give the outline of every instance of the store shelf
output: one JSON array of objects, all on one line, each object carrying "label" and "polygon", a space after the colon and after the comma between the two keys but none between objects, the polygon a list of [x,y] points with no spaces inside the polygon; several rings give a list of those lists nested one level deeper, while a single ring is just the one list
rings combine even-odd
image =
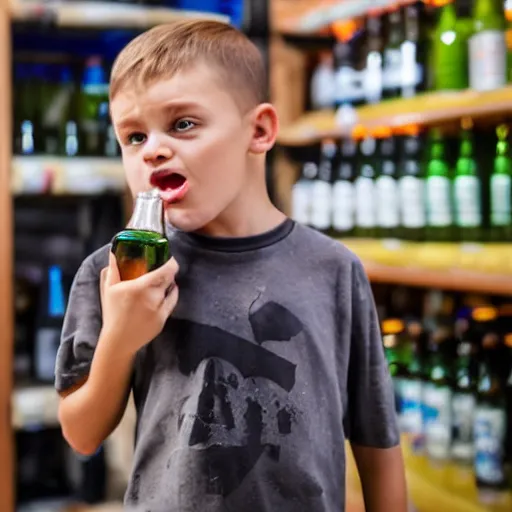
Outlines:
[{"label": "store shelf", "polygon": [[10,9],[12,18],[16,21],[26,21],[48,23],[61,27],[101,28],[124,28],[145,29],[156,25],[173,21],[177,19],[192,18],[209,19],[229,23],[229,17],[212,13],[208,13],[167,8],[150,7],[141,5],[117,2],[82,1],[42,0],[10,0]]},{"label": "store shelf", "polygon": [[417,286],[457,291],[486,293],[496,295],[512,295],[512,262],[510,258],[511,246],[507,244],[484,244],[418,243],[418,244],[394,241],[360,240],[355,239],[342,242],[362,260],[370,281],[377,283],[389,283],[412,286]]},{"label": "store shelf", "polygon": [[15,195],[28,194],[74,194],[78,195],[99,194],[107,192],[122,192],[126,187],[123,167],[120,159],[112,158],[77,157],[73,158],[20,156],[12,158],[12,169],[11,190]]},{"label": "store shelf", "polygon": [[323,29],[334,22],[346,19],[356,18],[365,14],[371,10],[377,11],[398,3],[407,3],[407,0],[287,0],[276,0],[272,5],[273,30],[283,33],[304,34],[314,33]]},{"label": "store shelf", "polygon": [[16,429],[37,429],[45,427],[55,427],[59,426],[58,415],[59,396],[55,389],[52,385],[43,386],[33,385],[17,386],[13,391],[11,404],[12,410],[12,426]]},{"label": "store shelf", "polygon": [[[430,125],[454,121],[467,116],[475,119],[495,115],[501,116],[507,113],[512,113],[512,87],[506,87],[497,90],[485,92],[479,92],[472,90],[466,90],[458,92],[434,92],[422,94],[410,99],[400,99],[384,101],[376,105],[369,105],[358,108],[357,113],[358,123],[369,128],[383,125],[395,128],[412,125]],[[329,137],[337,138],[341,135],[342,127],[337,124],[335,113],[331,111],[317,111],[307,113],[290,125],[282,127],[278,136],[278,143],[289,146],[299,146],[317,143],[324,138]]]}]

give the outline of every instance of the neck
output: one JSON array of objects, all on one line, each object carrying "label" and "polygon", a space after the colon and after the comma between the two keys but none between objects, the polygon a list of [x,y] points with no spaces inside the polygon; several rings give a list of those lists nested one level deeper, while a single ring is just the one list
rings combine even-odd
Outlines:
[{"label": "neck", "polygon": [[232,203],[215,219],[196,232],[200,234],[217,237],[245,237],[259,235],[276,227],[285,220],[286,216],[273,205],[269,198],[264,177],[264,167],[248,173],[249,177],[242,191]]}]

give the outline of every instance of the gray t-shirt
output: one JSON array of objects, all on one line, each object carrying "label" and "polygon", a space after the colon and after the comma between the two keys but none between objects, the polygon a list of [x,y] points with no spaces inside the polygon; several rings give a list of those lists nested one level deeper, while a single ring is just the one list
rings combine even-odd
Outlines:
[{"label": "gray t-shirt", "polygon": [[[171,251],[181,267],[177,280],[180,290],[179,304],[160,335],[137,354],[133,377],[133,390],[138,417],[133,469],[125,498],[126,511],[152,512],[343,512],[345,501],[345,438],[364,446],[387,448],[399,444],[391,380],[387,369],[371,290],[360,261],[341,244],[315,231],[288,220],[270,232],[250,238],[218,239],[175,231],[169,233]],[[89,371],[102,322],[99,295],[99,271],[107,265],[108,245],[86,259],[77,273],[70,296],[56,368],[56,388],[64,391]]]}]

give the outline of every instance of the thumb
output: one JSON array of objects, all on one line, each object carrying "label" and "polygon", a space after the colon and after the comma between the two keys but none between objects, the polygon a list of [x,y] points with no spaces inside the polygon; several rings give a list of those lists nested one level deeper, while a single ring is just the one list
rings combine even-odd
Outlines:
[{"label": "thumb", "polygon": [[115,255],[111,252],[109,252],[109,263],[106,274],[105,283],[106,286],[111,286],[121,281],[119,272]]}]

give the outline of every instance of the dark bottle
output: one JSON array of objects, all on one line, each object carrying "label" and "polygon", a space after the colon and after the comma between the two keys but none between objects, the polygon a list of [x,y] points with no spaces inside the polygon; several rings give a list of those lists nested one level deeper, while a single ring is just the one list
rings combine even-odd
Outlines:
[{"label": "dark bottle", "polygon": [[400,199],[401,225],[401,237],[406,240],[417,241],[423,241],[426,222],[425,199],[425,178],[421,163],[422,151],[422,140],[418,126],[413,125],[402,129],[399,135],[399,159],[398,178]]},{"label": "dark bottle", "polygon": [[377,140],[378,145],[377,152],[377,176],[375,181],[376,201],[377,221],[380,237],[388,239],[398,238],[398,234],[400,221],[400,208],[397,169],[397,145],[396,140],[390,128],[384,126],[375,128],[372,132],[373,137]]},{"label": "dark bottle", "polygon": [[355,207],[356,233],[359,238],[375,238],[377,233],[376,202],[375,183],[377,163],[376,158],[377,144],[376,139],[371,136],[365,128],[359,126],[354,129],[354,139],[359,142],[359,150],[358,154],[359,166],[356,180],[355,181]]},{"label": "dark bottle", "polygon": [[429,153],[427,158],[426,175],[426,210],[427,216],[426,237],[428,241],[448,242],[453,240],[452,183],[450,177],[450,171],[448,162],[446,158],[446,142],[443,136],[439,130],[433,130],[430,137],[429,146]]},{"label": "dark bottle", "polygon": [[366,25],[367,37],[365,54],[363,87],[364,91],[364,96],[367,103],[372,104],[378,103],[382,100],[383,86],[383,58],[382,56],[383,44],[382,23],[379,11],[369,13]]},{"label": "dark bottle", "polygon": [[163,204],[157,189],[149,192],[142,192],[137,195],[133,214],[126,228],[113,238],[111,250],[116,257],[121,279],[125,280],[134,279],[163,265],[169,258],[169,247],[165,232],[163,217]]},{"label": "dark bottle", "polygon": [[489,307],[481,307],[474,311],[472,318],[478,320],[482,351],[480,362],[474,430],[475,454],[474,465],[477,485],[481,501],[494,500],[496,492],[504,490],[507,485],[505,466],[506,406],[505,390],[500,372],[502,354],[498,335],[496,331],[496,323],[497,312],[495,308]]},{"label": "dark bottle", "polygon": [[317,176],[318,172],[318,164],[315,162],[308,161],[303,164],[301,175],[298,181],[293,185],[291,197],[292,217],[295,221],[307,226],[310,226],[311,212],[311,193],[313,181]]},{"label": "dark bottle", "polygon": [[402,54],[401,47],[404,40],[404,28],[401,8],[398,4],[391,7],[386,19],[387,31],[387,40],[383,52],[383,86],[385,98],[395,98],[401,96],[402,84]]},{"label": "dark bottle", "polygon": [[356,175],[356,169],[357,143],[351,138],[344,138],[340,145],[340,161],[337,170],[333,187],[333,223],[334,233],[336,237],[345,238],[353,235],[355,222],[354,199],[355,193],[354,186],[354,182]]}]

